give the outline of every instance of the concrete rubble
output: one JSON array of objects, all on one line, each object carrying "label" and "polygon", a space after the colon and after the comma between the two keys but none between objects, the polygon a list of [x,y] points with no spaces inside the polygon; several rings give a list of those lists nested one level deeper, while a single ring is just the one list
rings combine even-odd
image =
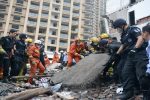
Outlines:
[{"label": "concrete rubble", "polygon": [[[112,82],[113,81],[105,82],[101,76],[102,71],[104,68],[103,64],[104,65],[108,59],[108,55],[106,54],[92,54],[85,58],[71,69],[70,70],[64,69],[66,70],[59,69],[59,65],[55,65],[46,72],[44,76],[49,75],[48,77],[35,77],[34,80],[35,83],[33,85],[25,83],[26,80],[19,80],[23,77],[19,77],[19,79],[16,83],[8,83],[10,84],[2,83],[0,81],[0,100],[5,100],[5,98],[8,98],[15,95],[24,94],[25,91],[32,91],[32,89],[37,89],[37,90],[42,88],[44,92],[34,92],[37,94],[32,93],[33,98],[32,96],[29,100],[117,100],[116,97],[117,97],[116,92],[118,85]],[[25,95],[27,96],[25,97],[30,97],[30,93]],[[51,93],[47,93],[47,89],[49,92]],[[20,96],[19,98],[24,98]],[[140,100],[142,99],[138,99],[136,100]],[[21,99],[16,99],[19,100]]]},{"label": "concrete rubble", "polygon": [[108,59],[108,55],[106,54],[92,54],[86,57],[72,68],[69,70],[64,70],[59,72],[52,77],[52,81],[55,83],[62,83],[64,87],[65,86],[66,86],[70,88],[81,88],[85,89],[86,88],[91,87],[97,83],[100,75],[103,69],[104,69],[104,68],[103,64],[104,65]]}]

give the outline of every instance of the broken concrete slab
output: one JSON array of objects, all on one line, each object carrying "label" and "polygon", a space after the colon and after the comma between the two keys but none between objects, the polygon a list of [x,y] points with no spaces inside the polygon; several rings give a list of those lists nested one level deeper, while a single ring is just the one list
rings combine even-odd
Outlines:
[{"label": "broken concrete slab", "polygon": [[55,84],[57,83],[61,83],[62,81],[62,85],[67,87],[74,88],[80,88],[85,89],[83,88],[93,87],[91,86],[98,82],[99,77],[104,68],[103,64],[104,65],[105,64],[109,57],[107,54],[92,54],[88,56],[83,59],[79,63],[74,66],[69,70],[64,70],[55,74],[52,78],[52,80]]}]

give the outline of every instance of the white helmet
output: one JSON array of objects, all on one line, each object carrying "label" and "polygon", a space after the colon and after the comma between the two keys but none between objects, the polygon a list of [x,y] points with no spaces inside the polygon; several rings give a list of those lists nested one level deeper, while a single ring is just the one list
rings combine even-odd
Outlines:
[{"label": "white helmet", "polygon": [[41,44],[41,41],[39,40],[35,40],[34,43],[37,44]]}]

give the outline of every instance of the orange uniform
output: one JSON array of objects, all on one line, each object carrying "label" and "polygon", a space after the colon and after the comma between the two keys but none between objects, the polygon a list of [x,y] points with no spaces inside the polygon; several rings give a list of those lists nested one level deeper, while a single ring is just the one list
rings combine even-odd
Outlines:
[{"label": "orange uniform", "polygon": [[47,54],[44,58],[45,64],[46,67],[50,65],[50,61],[47,56]]},{"label": "orange uniform", "polygon": [[52,64],[57,63],[59,63],[59,57],[58,53],[55,53],[53,59]]},{"label": "orange uniform", "polygon": [[32,78],[36,73],[37,68],[39,68],[39,74],[42,75],[43,74],[45,69],[41,62],[39,58],[40,58],[40,50],[39,52],[40,49],[34,45],[31,45],[28,49],[29,60],[30,62],[31,67],[30,72],[30,77],[29,82],[32,83]]},{"label": "orange uniform", "polygon": [[76,61],[77,64],[79,62],[81,58],[80,54],[82,50],[82,46],[81,45],[77,45],[76,42],[73,42],[70,47],[70,49],[68,55],[68,67],[71,67],[73,59]]}]

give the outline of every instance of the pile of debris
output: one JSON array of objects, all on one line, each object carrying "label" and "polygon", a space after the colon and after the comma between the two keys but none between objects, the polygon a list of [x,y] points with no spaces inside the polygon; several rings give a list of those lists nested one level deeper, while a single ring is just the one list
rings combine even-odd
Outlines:
[{"label": "pile of debris", "polygon": [[[115,84],[111,84],[105,85],[107,84],[102,85],[102,87],[97,87],[97,86],[101,80],[99,80],[102,70],[103,72],[104,66],[102,65],[104,65],[108,58],[108,54],[91,54],[91,55],[85,58],[77,64],[70,70],[60,68],[61,66],[60,64],[56,64],[51,66],[47,68],[47,72],[43,75],[36,75],[34,78],[34,85],[28,84],[24,82],[30,77],[28,76],[18,76],[11,78],[16,80],[20,81],[19,82],[11,84],[8,86],[6,86],[10,84],[4,84],[3,82],[1,86],[0,84],[0,89],[3,89],[0,96],[5,96],[5,100],[13,100],[15,97],[15,100],[31,99],[32,97],[32,100],[38,99],[51,100],[57,100],[61,99],[70,100],[76,100],[74,99],[81,100],[108,100],[112,100],[109,98],[113,98],[116,90],[116,88]],[[6,89],[2,87],[7,87]]]}]

